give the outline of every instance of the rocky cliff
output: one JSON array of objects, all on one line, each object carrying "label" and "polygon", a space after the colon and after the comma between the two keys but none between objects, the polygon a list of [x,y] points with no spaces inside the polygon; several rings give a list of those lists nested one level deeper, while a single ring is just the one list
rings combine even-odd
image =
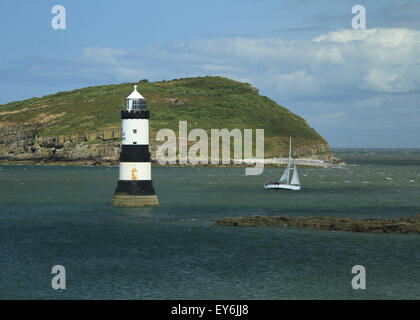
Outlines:
[{"label": "rocky cliff", "polygon": [[0,129],[0,161],[4,163],[29,162],[82,162],[88,164],[118,164],[119,154],[121,146],[121,128],[96,133],[92,132],[83,134],[75,134],[67,136],[63,135],[55,136],[42,136],[38,133],[36,124],[26,124],[21,126],[7,126]]}]

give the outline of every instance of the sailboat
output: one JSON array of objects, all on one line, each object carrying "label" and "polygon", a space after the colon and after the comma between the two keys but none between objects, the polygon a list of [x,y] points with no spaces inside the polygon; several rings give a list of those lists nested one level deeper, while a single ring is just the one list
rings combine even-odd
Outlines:
[{"label": "sailboat", "polygon": [[267,183],[264,185],[264,189],[285,190],[292,190],[297,191],[301,189],[299,177],[298,172],[296,167],[296,163],[293,163],[293,173],[291,181],[289,182],[290,173],[292,160],[291,153],[292,143],[291,138],[290,136],[289,151],[289,159],[287,167],[284,172],[282,176],[278,182],[271,182]]}]

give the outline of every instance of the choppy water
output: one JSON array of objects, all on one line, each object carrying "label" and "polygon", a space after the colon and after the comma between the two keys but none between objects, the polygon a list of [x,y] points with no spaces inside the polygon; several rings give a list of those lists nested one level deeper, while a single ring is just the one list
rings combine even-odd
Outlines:
[{"label": "choppy water", "polygon": [[[300,169],[303,190],[299,192],[263,191],[263,183],[280,176],[280,169],[265,169],[261,176],[244,176],[244,168],[153,168],[153,180],[162,206],[155,208],[114,208],[109,205],[118,177],[118,168],[38,166],[0,166],[0,298],[54,299],[58,298],[193,299],[347,299],[420,298],[420,235],[389,235],[300,230],[283,228],[243,228],[214,226],[214,220],[219,217],[261,214],[272,215],[328,215],[367,218],[413,216],[420,211],[420,150],[335,150],[350,166],[329,169]],[[51,289],[51,267],[58,264],[63,265],[67,273],[67,290],[58,291]],[[367,290],[353,290],[351,286],[351,267],[357,264],[365,266],[367,273]]]}]

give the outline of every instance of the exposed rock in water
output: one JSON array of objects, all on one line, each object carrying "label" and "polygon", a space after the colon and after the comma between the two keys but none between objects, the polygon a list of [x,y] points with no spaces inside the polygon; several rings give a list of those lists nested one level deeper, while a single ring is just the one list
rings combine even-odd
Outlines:
[{"label": "exposed rock in water", "polygon": [[250,216],[251,217],[221,218],[216,220],[215,224],[219,226],[282,226],[306,229],[319,230],[345,231],[354,232],[377,233],[415,234],[420,234],[420,213],[414,218],[379,219],[358,219],[334,217],[298,217],[276,216],[270,217],[262,215]]}]

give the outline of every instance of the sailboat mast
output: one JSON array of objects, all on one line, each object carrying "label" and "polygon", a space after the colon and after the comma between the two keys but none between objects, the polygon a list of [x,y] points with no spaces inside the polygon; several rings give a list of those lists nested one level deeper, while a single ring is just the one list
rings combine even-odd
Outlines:
[{"label": "sailboat mast", "polygon": [[290,171],[291,165],[291,137],[290,135],[289,148],[289,158],[288,165],[286,170],[288,171],[287,174],[287,182],[285,183],[289,184]]},{"label": "sailboat mast", "polygon": [[292,146],[291,148],[292,140],[291,136],[290,135],[289,149],[289,162],[291,159],[291,150]]}]

